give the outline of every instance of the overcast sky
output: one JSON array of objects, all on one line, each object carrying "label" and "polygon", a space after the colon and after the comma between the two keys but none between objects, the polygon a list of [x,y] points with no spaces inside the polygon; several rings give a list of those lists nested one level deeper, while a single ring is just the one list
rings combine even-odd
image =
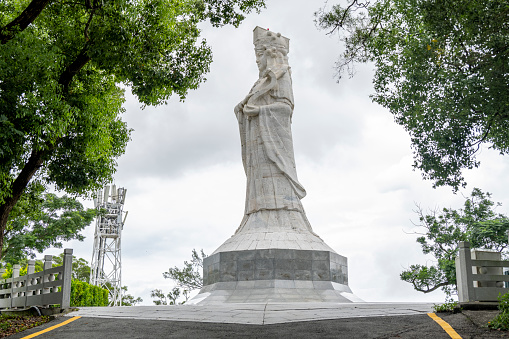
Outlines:
[{"label": "overcast sky", "polygon": [[[504,204],[497,212],[506,213],[509,205],[508,178],[509,161],[486,148],[481,152],[481,168],[465,173],[469,186],[455,196],[450,188],[432,189],[432,182],[422,181],[420,173],[412,170],[412,155],[409,137],[402,127],[396,124],[389,112],[371,101],[373,65],[358,66],[356,77],[335,83],[333,66],[342,48],[336,36],[329,36],[315,28],[313,13],[324,4],[320,1],[268,1],[266,9],[259,14],[251,14],[238,29],[228,27],[217,29],[204,24],[202,35],[212,47],[214,60],[205,83],[182,103],[176,98],[167,105],[142,110],[134,97],[128,94],[124,119],[134,131],[125,155],[119,158],[116,185],[127,189],[125,210],[129,211],[122,238],[122,284],[129,286],[129,293],[143,298],[145,305],[151,305],[150,290],[157,288],[169,291],[173,284],[161,276],[164,271],[189,259],[193,248],[211,253],[233,234],[243,217],[245,192],[245,176],[241,160],[240,138],[233,108],[246,95],[258,76],[252,42],[252,30],[257,25],[282,34],[290,39],[289,63],[292,68],[295,103],[292,128],[298,177],[308,192],[303,204],[314,231],[338,253],[348,258],[350,287],[356,295],[367,301],[444,301],[440,290],[427,295],[413,290],[410,284],[400,281],[399,273],[411,264],[423,264],[432,258],[422,255],[411,220],[416,221],[415,202],[424,208],[447,207],[459,208],[464,200],[461,193],[468,195],[474,186],[493,193],[493,199]],[[84,242],[70,242],[65,245],[74,249],[76,255],[91,261],[94,226],[86,228]],[[89,200],[85,206],[94,207]]]}]

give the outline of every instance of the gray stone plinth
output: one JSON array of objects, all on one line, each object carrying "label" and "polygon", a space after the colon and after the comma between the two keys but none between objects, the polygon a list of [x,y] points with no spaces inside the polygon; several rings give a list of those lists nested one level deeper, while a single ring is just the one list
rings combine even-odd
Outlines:
[{"label": "gray stone plinth", "polygon": [[204,259],[204,286],[220,282],[267,280],[323,281],[328,281],[348,285],[347,258],[336,253],[328,251],[298,250],[292,249],[263,249],[259,250],[233,251],[216,253]]},{"label": "gray stone plinth", "polygon": [[257,250],[232,251],[216,253],[204,259],[204,286],[192,302],[196,304],[237,303],[279,302],[336,302],[345,303],[362,301],[354,295],[348,286],[347,258],[334,252],[324,251],[285,249],[263,249]]}]

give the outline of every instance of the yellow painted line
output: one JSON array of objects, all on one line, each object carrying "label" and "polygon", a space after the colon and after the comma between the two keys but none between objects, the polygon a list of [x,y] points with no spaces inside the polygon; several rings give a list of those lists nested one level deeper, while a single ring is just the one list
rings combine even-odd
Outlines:
[{"label": "yellow painted line", "polygon": [[78,319],[82,317],[80,316],[76,316],[72,318],[71,318],[56,325],[48,328],[44,330],[40,331],[24,337],[20,339],[27,339],[35,337],[65,325]]},{"label": "yellow painted line", "polygon": [[443,320],[434,313],[428,313],[428,317],[429,316],[443,328],[449,336],[453,339],[462,339],[462,338],[447,322]]}]

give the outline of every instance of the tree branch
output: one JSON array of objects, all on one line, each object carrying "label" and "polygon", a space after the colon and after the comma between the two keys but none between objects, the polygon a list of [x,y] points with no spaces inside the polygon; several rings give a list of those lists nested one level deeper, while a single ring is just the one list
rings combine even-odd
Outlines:
[{"label": "tree branch", "polygon": [[44,9],[52,0],[33,0],[23,12],[16,18],[4,27],[0,29],[0,43],[5,44],[14,37],[16,33],[18,33],[22,31],[35,20]]},{"label": "tree branch", "polygon": [[88,50],[86,45],[78,55],[75,59],[64,71],[61,75],[59,79],[59,84],[63,86],[64,94],[67,94],[68,92],[69,85],[73,78],[91,59],[88,55]]},{"label": "tree branch", "polygon": [[88,31],[92,20],[95,13],[95,9],[96,8],[92,9],[88,20],[85,27],[84,32],[85,39],[87,42],[91,39],[89,39]]},{"label": "tree branch", "polygon": [[413,286],[414,284],[414,289],[421,292],[425,293],[429,293],[432,292],[437,289],[441,287],[446,286],[451,284],[453,284],[447,281],[448,282],[443,282],[436,285],[433,288],[425,290],[422,289],[417,287],[415,283],[416,282],[412,282]]}]

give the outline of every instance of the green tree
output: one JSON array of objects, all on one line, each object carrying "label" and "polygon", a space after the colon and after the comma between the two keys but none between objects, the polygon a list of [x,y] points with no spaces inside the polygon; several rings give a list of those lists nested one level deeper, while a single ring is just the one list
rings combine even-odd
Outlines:
[{"label": "green tree", "polygon": [[[86,260],[82,258],[78,258],[75,256],[73,256],[72,261],[72,279],[77,280],[88,283],[90,282],[90,278],[91,268]],[[60,255],[53,257],[53,262],[54,262],[53,266],[59,266],[63,265],[64,253],[61,253]]]},{"label": "green tree", "polygon": [[386,0],[367,1],[349,0],[347,6],[335,5],[315,13],[317,25],[331,33],[338,32],[346,47],[336,64],[339,78],[346,71],[352,75],[355,71],[355,63],[374,62],[376,71],[373,80],[375,91],[371,98],[394,114],[395,121],[406,129],[410,135],[414,154],[414,168],[418,168],[425,179],[434,180],[434,186],[450,185],[455,190],[465,185],[462,170],[480,166],[476,156],[483,144],[503,154],[509,153],[509,20],[509,5],[507,0]]},{"label": "green tree", "polygon": [[140,297],[135,298],[135,297],[127,293],[128,287],[126,286],[122,286],[122,295],[121,306],[135,306],[135,305],[140,303],[144,300]]},{"label": "green tree", "polygon": [[[153,300],[154,304],[159,306],[164,305],[174,305],[183,304],[188,301],[189,296],[189,292],[186,290],[182,290],[175,286],[168,294],[164,294],[164,292],[160,289],[155,289],[151,291],[151,297],[157,300]],[[181,302],[177,301],[183,296],[185,300]]]},{"label": "green tree", "polygon": [[62,248],[62,242],[76,239],[81,241],[85,238],[79,233],[94,220],[95,210],[91,209],[84,209],[80,202],[65,195],[61,197],[48,193],[44,194],[44,186],[34,181],[31,189],[26,194],[22,195],[12,210],[8,221],[3,233],[4,242],[0,257],[1,262],[18,263],[26,257],[35,258],[35,251],[42,252],[50,247]]},{"label": "green tree", "polygon": [[509,227],[509,218],[502,214],[496,213],[495,208],[501,205],[492,201],[490,193],[483,193],[479,188],[474,188],[470,197],[467,197],[462,208],[457,210],[449,208],[438,209],[431,211],[427,214],[420,208],[416,211],[420,220],[416,226],[424,230],[423,236],[418,237],[417,241],[421,246],[424,254],[431,254],[435,259],[435,263],[431,265],[412,265],[400,274],[400,278],[404,281],[411,283],[417,291],[428,293],[440,288],[450,297],[456,290],[456,278],[455,261],[458,251],[459,241],[469,241],[473,248],[494,250],[500,252],[504,251],[509,244],[507,234]]},{"label": "green tree", "polygon": [[[163,273],[164,278],[173,280],[176,285],[166,296],[163,291],[159,289],[152,290],[151,295],[152,298],[156,298],[157,299],[152,301],[157,305],[168,305],[183,304],[188,301],[191,291],[202,288],[203,284],[202,272],[203,268],[203,259],[207,257],[203,250],[199,253],[193,248],[192,253],[191,261],[184,261],[184,267],[180,268],[176,266]],[[180,302],[177,300],[183,297],[184,301]]]},{"label": "green tree", "polygon": [[199,23],[209,21],[214,27],[229,24],[238,26],[246,13],[264,6],[263,0],[81,0],[64,2],[52,0],[5,0],[0,3],[0,249],[3,248],[4,234],[11,212],[22,196],[36,189],[33,184],[36,178],[41,185],[51,185],[72,195],[86,195],[110,181],[115,170],[116,160],[123,153],[130,138],[130,130],[120,117],[124,100],[124,86],[128,86],[143,105],[158,105],[164,103],[174,94],[183,100],[189,90],[196,89],[202,82],[211,62],[211,49],[200,37]]}]

